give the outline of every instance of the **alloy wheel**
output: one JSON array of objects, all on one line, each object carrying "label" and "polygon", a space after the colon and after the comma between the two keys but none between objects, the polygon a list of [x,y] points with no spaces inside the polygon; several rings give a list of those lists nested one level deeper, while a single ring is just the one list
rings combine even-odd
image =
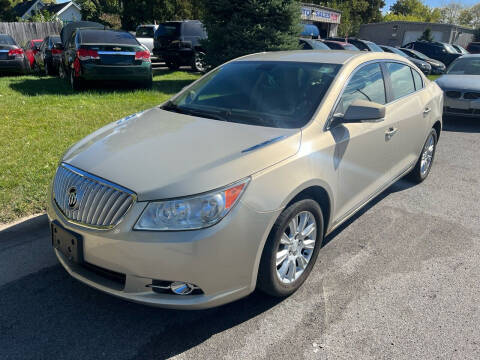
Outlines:
[{"label": "alloy wheel", "polygon": [[433,134],[430,134],[426,142],[422,153],[420,169],[421,175],[424,176],[429,170],[432,163],[435,146],[435,140]]},{"label": "alloy wheel", "polygon": [[315,217],[310,211],[303,211],[293,216],[285,229],[280,240],[276,255],[276,272],[279,279],[282,283],[288,284],[293,282],[299,278],[303,273],[311,259],[315,246],[317,234],[317,225]]}]

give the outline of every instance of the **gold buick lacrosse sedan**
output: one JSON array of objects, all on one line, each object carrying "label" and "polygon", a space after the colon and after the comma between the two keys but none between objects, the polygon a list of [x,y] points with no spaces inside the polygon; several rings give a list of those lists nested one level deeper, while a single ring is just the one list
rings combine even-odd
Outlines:
[{"label": "gold buick lacrosse sedan", "polygon": [[130,301],[167,308],[198,309],[216,306],[244,297],[257,288],[274,296],[288,296],[298,289],[312,270],[324,237],[395,181],[407,174],[415,182],[422,182],[430,172],[442,126],[443,95],[441,90],[405,58],[389,53],[321,50],[265,53],[250,55],[229,62],[211,71],[162,105],[128,117],[103,127],[70,148],[62,158],[51,187],[48,208],[54,250],[60,262],[73,277],[97,289]]}]

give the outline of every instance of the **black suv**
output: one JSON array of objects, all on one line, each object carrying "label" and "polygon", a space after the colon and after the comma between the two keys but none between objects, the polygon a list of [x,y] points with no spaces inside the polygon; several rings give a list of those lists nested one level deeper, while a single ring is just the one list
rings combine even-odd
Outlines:
[{"label": "black suv", "polygon": [[416,50],[422,53],[428,57],[439,61],[443,63],[447,66],[454,60],[462,55],[457,52],[451,45],[447,43],[437,42],[416,41],[407,44],[403,46],[403,48],[412,49]]},{"label": "black suv", "polygon": [[160,24],[155,33],[154,42],[154,47],[153,52],[155,56],[162,58],[171,70],[175,70],[182,66],[190,66],[196,71],[205,72],[205,66],[203,60],[204,51],[201,45],[201,40],[206,39],[207,35],[203,25],[199,20],[185,20],[183,21],[171,21]]}]

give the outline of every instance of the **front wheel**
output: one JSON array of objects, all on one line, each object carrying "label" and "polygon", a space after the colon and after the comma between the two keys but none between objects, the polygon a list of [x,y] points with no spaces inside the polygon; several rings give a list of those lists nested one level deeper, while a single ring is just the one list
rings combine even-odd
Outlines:
[{"label": "front wheel", "polygon": [[291,205],[282,212],[274,225],[265,245],[260,263],[257,285],[259,289],[272,296],[281,297],[289,296],[297,290],[307,278],[314,265],[323,240],[324,230],[322,211],[318,203],[311,199],[303,199]]},{"label": "front wheel", "polygon": [[412,170],[408,175],[409,179],[414,182],[419,183],[423,182],[428,176],[432,166],[434,159],[436,149],[437,139],[437,134],[435,129],[431,129],[430,133],[428,134],[427,139],[425,143],[419,158],[415,166]]}]

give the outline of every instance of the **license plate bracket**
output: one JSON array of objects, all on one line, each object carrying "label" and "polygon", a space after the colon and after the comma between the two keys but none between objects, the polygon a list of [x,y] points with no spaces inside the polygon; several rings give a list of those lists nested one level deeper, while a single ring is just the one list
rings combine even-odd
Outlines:
[{"label": "license plate bracket", "polygon": [[76,233],[70,231],[62,227],[58,222],[55,221],[51,223],[52,246],[65,256],[67,259],[76,263],[83,263],[83,240],[82,236]]}]

